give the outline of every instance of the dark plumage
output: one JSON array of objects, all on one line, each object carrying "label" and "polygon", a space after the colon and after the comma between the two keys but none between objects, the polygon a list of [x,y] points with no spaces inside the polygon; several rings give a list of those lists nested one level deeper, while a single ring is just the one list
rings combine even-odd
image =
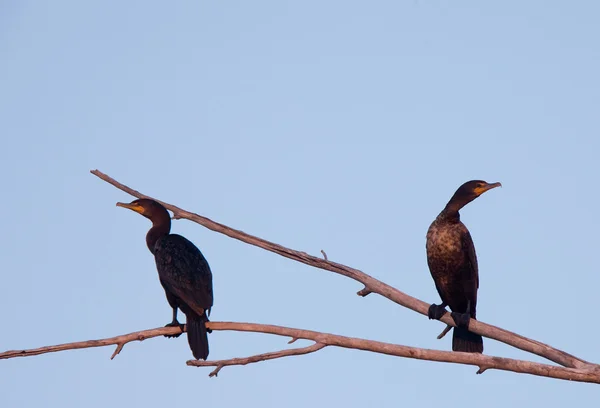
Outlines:
[{"label": "dark plumage", "polygon": [[454,329],[452,347],[454,351],[483,353],[483,341],[481,336],[468,331],[469,318],[476,319],[477,293],[479,285],[478,267],[475,249],[471,236],[467,228],[460,220],[459,210],[486,191],[502,185],[498,183],[491,184],[480,180],[474,180],[465,183],[457,190],[445,207],[429,227],[426,244],[428,265],[438,292],[442,300],[442,305],[432,304],[429,310],[429,319],[440,319],[446,311],[444,306],[449,306],[452,311],[452,317],[457,325]]},{"label": "dark plumage", "polygon": [[173,321],[166,326],[181,326],[176,317],[178,308],[186,315],[188,341],[193,354],[196,359],[207,359],[209,352],[206,323],[213,303],[212,274],[208,263],[198,248],[191,242],[182,236],[175,234],[170,234],[171,220],[168,212],[160,203],[147,199],[139,199],[127,204],[117,202],[117,206],[130,209],[144,216],[152,221],[153,227],[147,232],[146,241],[148,248],[155,258],[160,281],[165,291],[168,302],[173,310]]}]

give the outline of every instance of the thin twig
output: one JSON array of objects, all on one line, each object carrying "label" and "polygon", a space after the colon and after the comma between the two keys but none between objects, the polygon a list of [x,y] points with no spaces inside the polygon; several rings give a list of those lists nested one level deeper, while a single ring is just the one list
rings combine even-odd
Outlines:
[{"label": "thin twig", "polygon": [[290,349],[256,355],[244,358],[234,358],[225,360],[211,361],[190,360],[185,363],[189,366],[204,367],[209,367],[213,366],[217,368],[210,373],[209,372],[209,377],[217,376],[218,372],[225,366],[240,365],[247,365],[247,364],[285,357],[303,355],[315,352],[327,346],[321,343],[315,343],[313,345],[301,348]]},{"label": "thin twig", "polygon": [[121,344],[118,344],[115,350],[111,356],[110,359],[113,360],[115,356],[119,354],[122,350],[124,346],[124,343],[119,343]]},{"label": "thin twig", "polygon": [[323,256],[323,257],[327,262],[328,258],[327,255],[324,250],[321,250],[321,252]]},{"label": "thin twig", "polygon": [[443,338],[452,328],[452,326],[447,325],[444,329],[437,337],[438,340]]},{"label": "thin twig", "polygon": [[[159,202],[174,213],[175,219],[184,218],[197,223],[209,229],[296,261],[345,276],[362,283],[372,292],[387,298],[400,305],[427,316],[429,304],[406,294],[397,289],[374,278],[357,269],[348,266],[309,255],[303,252],[293,250],[213,221],[207,218],[145,195],[118,182],[107,175],[97,170],[92,170],[91,173],[125,192],[138,198],[149,198]],[[545,358],[566,367],[594,369],[598,366],[548,345],[480,321],[471,319],[469,325],[469,330],[473,332]],[[447,312],[440,320],[450,326],[455,326],[454,321]]]}]

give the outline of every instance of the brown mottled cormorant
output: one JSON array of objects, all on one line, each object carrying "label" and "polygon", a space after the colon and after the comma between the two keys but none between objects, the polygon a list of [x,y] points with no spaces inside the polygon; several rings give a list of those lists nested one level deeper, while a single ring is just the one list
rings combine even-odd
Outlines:
[{"label": "brown mottled cormorant", "polygon": [[469,318],[476,319],[477,291],[479,286],[478,267],[475,249],[471,236],[467,228],[460,220],[459,210],[485,192],[502,184],[498,183],[489,183],[479,180],[472,180],[459,187],[446,206],[429,227],[426,244],[428,265],[438,292],[442,300],[442,304],[438,305],[434,304],[430,306],[428,315],[430,319],[440,319],[446,311],[444,306],[449,306],[453,313],[451,315],[457,325],[453,331],[452,350],[457,351],[483,353],[483,341],[480,335],[468,331]]},{"label": "brown mottled cormorant", "polygon": [[[160,281],[165,291],[168,302],[173,310],[173,321],[165,326],[181,326],[176,317],[178,308],[186,315],[186,319],[188,340],[192,353],[196,359],[206,359],[209,353],[206,323],[213,303],[212,275],[209,265],[199,249],[191,242],[182,236],[175,234],[170,234],[171,220],[168,212],[160,203],[147,199],[137,199],[128,204],[117,202],[117,206],[130,209],[151,220],[153,225],[146,235],[146,242],[150,252],[154,255]],[[177,337],[181,334],[173,335],[165,337]]]}]

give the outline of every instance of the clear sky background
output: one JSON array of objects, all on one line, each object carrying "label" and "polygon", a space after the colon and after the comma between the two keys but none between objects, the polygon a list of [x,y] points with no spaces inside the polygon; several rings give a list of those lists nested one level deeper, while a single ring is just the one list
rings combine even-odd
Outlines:
[{"label": "clear sky background", "polygon": [[[172,316],[144,240],[149,221],[114,204],[132,198],[88,173],[94,167],[143,192],[247,232],[317,256],[323,248],[331,260],[354,266],[426,302],[440,302],[425,261],[425,232],[460,183],[475,178],[504,184],[463,209],[462,218],[473,234],[480,265],[479,319],[547,343],[599,363],[598,288],[600,52],[599,3],[595,1],[180,1],[43,1],[5,0],[0,2],[0,151],[2,232],[0,236],[2,351],[106,337],[165,325]],[[128,344],[115,360],[109,360],[113,347],[71,351],[0,362],[0,407],[204,406],[208,407],[405,406],[463,407],[468,403],[487,407],[597,405],[599,386],[493,371],[478,376],[474,367],[411,360],[331,347],[311,355],[223,369],[216,379],[207,376],[211,369],[185,366],[191,355],[185,337]],[[435,340],[444,326],[377,296],[356,297],[361,286],[346,278],[299,264],[180,220],[172,228],[199,245],[213,269],[215,300],[211,319],[278,324],[442,350],[451,349],[451,337]],[[285,348],[288,338],[216,331],[210,337],[211,359],[238,357]],[[491,340],[485,341],[485,354],[541,360]]]}]

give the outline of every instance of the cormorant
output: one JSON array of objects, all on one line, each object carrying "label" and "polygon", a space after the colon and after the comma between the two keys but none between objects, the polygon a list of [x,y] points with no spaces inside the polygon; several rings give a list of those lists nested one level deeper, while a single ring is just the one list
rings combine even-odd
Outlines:
[{"label": "cormorant", "polygon": [[437,289],[442,301],[440,305],[432,304],[429,309],[428,314],[429,319],[440,319],[446,311],[444,306],[449,306],[452,311],[452,317],[457,325],[453,331],[452,350],[457,351],[483,353],[483,338],[479,335],[468,331],[469,318],[476,319],[477,291],[479,286],[478,267],[475,248],[470,233],[466,227],[460,220],[459,210],[485,192],[501,185],[500,183],[489,183],[479,180],[471,180],[459,187],[445,207],[429,227],[426,244],[428,265]]},{"label": "cormorant", "polygon": [[[156,201],[148,199],[137,199],[128,204],[124,203],[117,203],[118,206],[130,209],[151,220],[153,225],[146,235],[146,242],[150,252],[154,255],[160,281],[165,291],[168,302],[173,310],[173,319],[166,327],[181,326],[177,319],[177,313],[178,307],[186,316],[187,332],[188,340],[193,356],[197,359],[206,359],[209,353],[206,323],[213,303],[212,274],[209,265],[199,249],[191,242],[182,236],[175,234],[170,234],[171,219],[165,207]],[[165,337],[177,337],[181,334],[173,335]]]}]

